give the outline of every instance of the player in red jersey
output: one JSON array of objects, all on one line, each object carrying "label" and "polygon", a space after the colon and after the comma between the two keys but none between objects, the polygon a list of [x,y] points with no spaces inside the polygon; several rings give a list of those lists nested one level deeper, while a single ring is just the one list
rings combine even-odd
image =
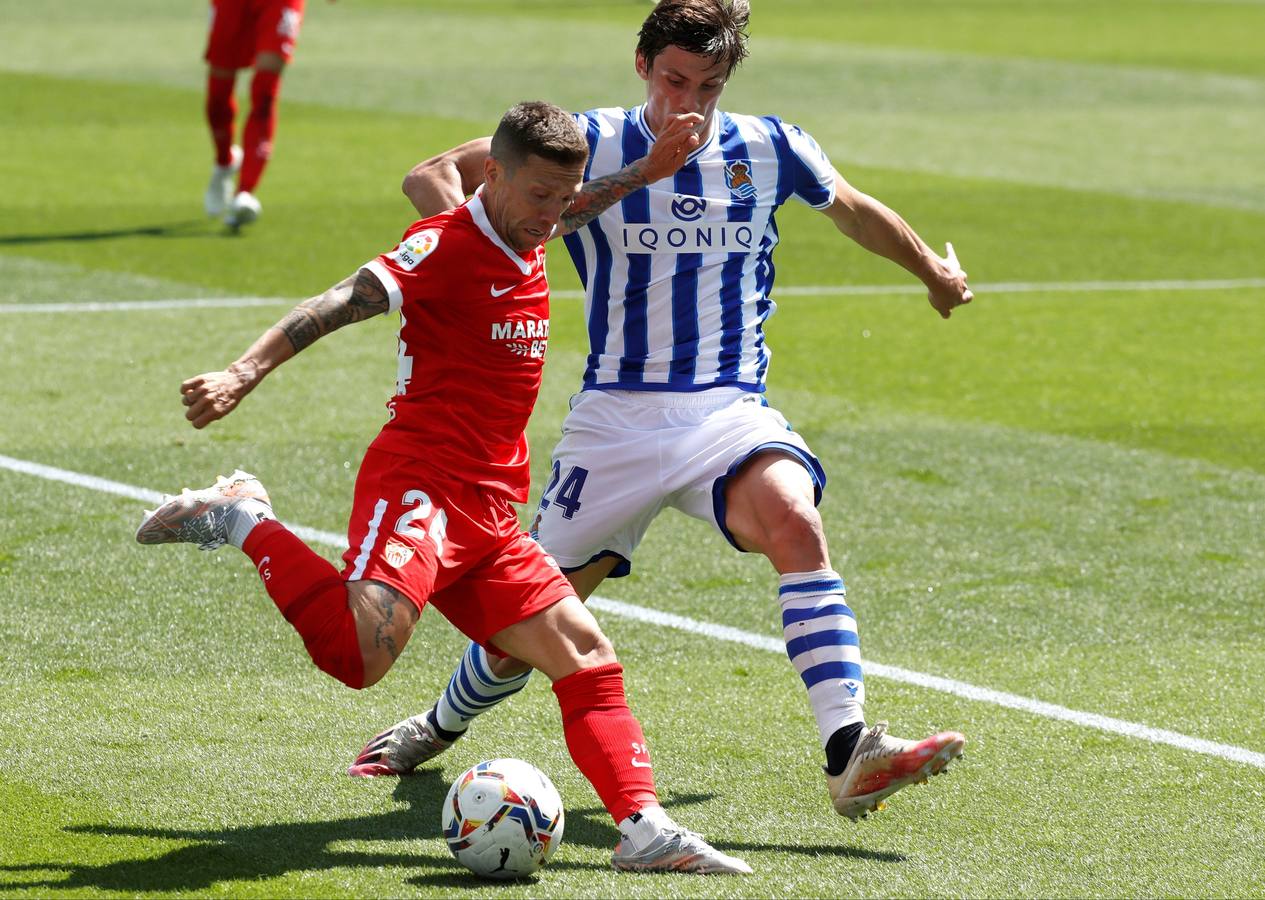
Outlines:
[{"label": "player in red jersey", "polygon": [[[208,550],[230,542],[249,555],[275,605],[300,634],[315,665],[355,689],[373,684],[385,674],[408,642],[423,606],[429,602],[470,638],[496,654],[511,654],[541,670],[553,681],[571,757],[596,790],[622,833],[612,864],[626,870],[748,873],[750,867],[675,824],[659,805],[642,728],[628,708],[615,650],[552,559],[520,529],[513,503],[527,500],[529,473],[525,428],[539,388],[550,328],[543,246],[578,193],[588,155],[587,142],[567,112],[540,102],[517,105],[506,114],[494,136],[483,189],[462,206],[410,225],[401,243],[320,296],[300,304],[226,370],[197,376],[181,385],[188,417],[198,429],[229,413],[268,372],[331,330],[393,309],[401,312],[396,393],[389,404],[391,417],[367,452],[359,470],[342,574],[275,519],[268,495],[255,477],[239,471],[204,490],[184,492],[145,516],[136,536],[140,543],[192,542]],[[665,177],[676,171],[696,143],[696,117],[683,116],[656,144],[653,153],[628,167],[638,179]]]},{"label": "player in red jersey", "polygon": [[[305,0],[211,0],[208,42],[204,57],[209,66],[205,110],[215,148],[215,163],[203,202],[208,216],[222,217],[234,229],[256,220],[262,208],[254,193],[271,153],[276,126],[280,78],[286,64],[292,59],[302,20]],[[243,146],[234,145],[234,127],[237,109],[234,91],[238,69],[253,67],[250,107],[244,126]]]}]

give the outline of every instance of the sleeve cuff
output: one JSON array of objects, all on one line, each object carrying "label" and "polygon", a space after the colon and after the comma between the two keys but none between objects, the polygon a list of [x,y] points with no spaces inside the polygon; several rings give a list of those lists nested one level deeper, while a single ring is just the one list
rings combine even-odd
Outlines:
[{"label": "sleeve cuff", "polygon": [[388,295],[390,311],[398,311],[402,305],[402,294],[401,287],[398,281],[388,268],[376,259],[363,264],[362,268],[373,274],[381,283]]}]

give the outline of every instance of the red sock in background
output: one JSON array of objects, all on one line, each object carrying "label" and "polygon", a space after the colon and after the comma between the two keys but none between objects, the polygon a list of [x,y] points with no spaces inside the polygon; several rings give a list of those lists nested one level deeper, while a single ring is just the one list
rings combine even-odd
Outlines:
[{"label": "red sock in background", "polygon": [[277,100],[279,93],[280,73],[258,69],[254,75],[251,86],[251,108],[245,124],[243,139],[244,160],[239,178],[238,191],[253,192],[261,177],[265,166],[271,155],[277,120]]},{"label": "red sock in background", "polygon": [[208,74],[205,109],[206,116],[215,148],[216,165],[226,166],[230,163],[234,132],[234,122],[237,111],[234,89],[235,77],[222,78]]},{"label": "red sock in background", "polygon": [[565,738],[573,761],[591,783],[617,824],[643,807],[658,804],[648,752],[641,726],[628,707],[624,689],[621,664],[614,664],[578,671],[554,682],[553,689],[561,706]]},{"label": "red sock in background", "polygon": [[242,549],[252,559],[268,593],[280,611],[302,637],[310,656],[319,668],[351,687],[360,689],[364,681],[363,660],[360,649],[354,616],[349,609],[346,584],[333,565],[310,549],[304,542],[275,520],[268,520],[256,525],[244,542]]}]

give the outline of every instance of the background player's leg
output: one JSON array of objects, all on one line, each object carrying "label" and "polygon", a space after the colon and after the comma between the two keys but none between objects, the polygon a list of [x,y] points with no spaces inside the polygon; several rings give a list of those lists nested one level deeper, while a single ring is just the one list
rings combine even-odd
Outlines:
[{"label": "background player's leg", "polygon": [[244,158],[238,185],[239,192],[254,193],[270,157],[277,124],[277,105],[281,78],[285,65],[283,57],[277,53],[261,53],[257,58],[251,85],[251,105],[245,124],[243,139]]},{"label": "background player's leg", "polygon": [[234,89],[237,69],[211,66],[208,70],[205,104],[205,114],[215,150],[215,161],[204,199],[205,212],[210,216],[217,217],[224,213],[232,199],[234,179],[240,167],[243,152],[233,144],[235,119],[237,111]]},{"label": "background player's leg", "polygon": [[844,582],[837,572],[827,568],[818,571],[784,574],[779,578],[779,595],[787,654],[806,686],[827,758],[827,771],[838,775],[846,764],[864,723],[864,684],[856,620],[846,603]]},{"label": "background player's leg", "polygon": [[780,574],[811,571],[830,568],[829,557],[823,526],[814,501],[814,482],[801,460],[782,451],[770,449],[752,456],[725,485],[726,527],[744,550],[759,552],[767,557]]},{"label": "background player's leg", "polygon": [[587,600],[609,574],[623,561],[620,557],[612,556],[605,556],[581,568],[567,573],[566,577],[575,589],[580,600]]},{"label": "background player's leg", "polygon": [[258,54],[251,86],[251,105],[245,124],[243,139],[244,156],[238,181],[238,190],[232,201],[225,220],[231,228],[236,229],[255,221],[262,213],[262,205],[254,194],[272,152],[277,120],[277,102],[285,59],[280,53],[263,52]]},{"label": "background player's leg", "polygon": [[218,166],[230,166],[234,132],[234,123],[237,110],[234,92],[237,69],[209,66],[208,71],[205,112],[215,150],[215,161]]}]

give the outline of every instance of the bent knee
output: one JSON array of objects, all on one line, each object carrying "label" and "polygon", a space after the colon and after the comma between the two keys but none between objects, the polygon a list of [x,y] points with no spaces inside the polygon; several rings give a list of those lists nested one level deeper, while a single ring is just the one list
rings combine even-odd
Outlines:
[{"label": "bent knee", "polygon": [[266,71],[280,74],[286,68],[286,60],[281,54],[274,52],[264,52],[258,54],[255,61],[254,67],[256,71]]},{"label": "bent knee", "polygon": [[618,662],[613,644],[600,629],[595,628],[591,632],[580,635],[573,635],[569,654],[571,658],[568,668],[572,671],[595,668]]},{"label": "bent knee", "polygon": [[756,551],[769,555],[778,548],[793,549],[803,552],[824,550],[825,544],[825,532],[821,517],[815,506],[807,500],[794,500],[777,505],[761,509],[756,516],[736,517],[727,524],[743,549]]},{"label": "bent knee", "polygon": [[773,521],[770,528],[772,535],[781,543],[792,543],[798,545],[813,545],[824,542],[824,526],[819,512],[812,504],[804,502],[796,502],[788,505],[781,516]]},{"label": "bent knee", "polygon": [[588,650],[582,653],[580,659],[580,668],[594,668],[615,663],[617,659],[613,644],[603,633],[599,631]]}]

